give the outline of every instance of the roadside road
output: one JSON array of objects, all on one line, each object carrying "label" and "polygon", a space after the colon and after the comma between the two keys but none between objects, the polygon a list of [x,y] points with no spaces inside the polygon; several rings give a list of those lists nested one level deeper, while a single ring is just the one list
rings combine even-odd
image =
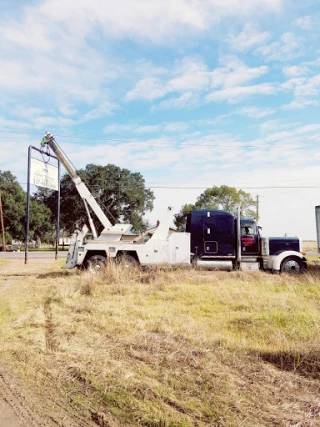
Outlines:
[{"label": "roadside road", "polygon": [[[55,259],[55,252],[47,251],[38,251],[32,252],[34,251],[29,251],[28,254],[28,259]],[[24,259],[25,257],[25,252],[0,252],[0,258],[5,259]],[[58,259],[62,259],[67,257],[67,251],[62,251],[58,252]]]}]

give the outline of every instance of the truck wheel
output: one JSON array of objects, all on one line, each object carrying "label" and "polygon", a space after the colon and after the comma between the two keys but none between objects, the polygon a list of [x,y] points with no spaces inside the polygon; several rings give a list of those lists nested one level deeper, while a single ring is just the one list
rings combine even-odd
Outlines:
[{"label": "truck wheel", "polygon": [[95,274],[101,273],[105,269],[106,265],[106,257],[105,257],[101,255],[96,255],[91,257],[87,260],[86,264],[88,271],[89,271]]},{"label": "truck wheel", "polygon": [[297,257],[293,256],[289,256],[282,261],[281,266],[281,272],[285,273],[294,274],[301,273],[303,269],[303,264],[301,259]]},{"label": "truck wheel", "polygon": [[140,267],[140,265],[138,261],[131,255],[123,254],[125,255],[121,255],[118,259],[119,264],[123,266],[124,268],[129,269],[139,269]]}]

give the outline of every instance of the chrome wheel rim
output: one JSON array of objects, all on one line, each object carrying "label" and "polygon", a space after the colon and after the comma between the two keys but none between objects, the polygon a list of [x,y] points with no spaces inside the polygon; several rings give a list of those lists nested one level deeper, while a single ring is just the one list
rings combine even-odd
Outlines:
[{"label": "chrome wheel rim", "polygon": [[300,266],[298,262],[294,260],[291,260],[285,263],[283,271],[285,272],[292,273],[292,272],[296,273],[300,272]]}]

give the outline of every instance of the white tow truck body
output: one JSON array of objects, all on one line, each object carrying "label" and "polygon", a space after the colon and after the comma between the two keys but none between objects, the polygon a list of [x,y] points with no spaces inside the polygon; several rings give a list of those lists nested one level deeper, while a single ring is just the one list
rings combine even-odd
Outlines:
[{"label": "white tow truck body", "polygon": [[[169,233],[170,226],[173,219],[172,211],[169,207],[152,236],[146,243],[138,243],[129,241],[121,240],[123,236],[131,230],[132,224],[118,224],[112,225],[94,198],[54,139],[53,135],[46,133],[41,144],[43,146],[48,145],[52,150],[68,172],[84,202],[87,211],[88,219],[93,236],[93,240],[89,240],[85,243],[85,238],[89,230],[86,225],[80,230],[76,230],[72,236],[66,263],[63,268],[68,269],[78,267],[85,267],[100,268],[107,260],[124,258],[132,262],[136,262],[143,266],[164,264],[175,265],[179,264],[186,265],[190,264],[190,233]],[[89,205],[105,229],[98,236],[92,219],[88,207]]]}]

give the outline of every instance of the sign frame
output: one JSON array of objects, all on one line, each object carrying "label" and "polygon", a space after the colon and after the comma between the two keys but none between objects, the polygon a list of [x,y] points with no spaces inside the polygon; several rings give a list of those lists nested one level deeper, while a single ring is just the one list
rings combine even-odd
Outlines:
[{"label": "sign frame", "polygon": [[60,160],[56,156],[49,154],[51,153],[44,152],[39,149],[35,147],[30,145],[28,149],[28,165],[27,188],[27,195],[26,218],[25,243],[25,264],[29,263],[28,262],[28,255],[29,233],[30,206],[30,189],[31,185],[30,181],[31,165],[31,153],[33,149],[40,153],[44,156],[44,155],[48,157],[48,162],[52,158],[58,161],[58,167],[57,165],[58,172],[58,189],[54,191],[58,191],[57,204],[56,227],[55,250],[55,258],[57,261],[58,257],[59,235],[60,208]]},{"label": "sign frame", "polygon": [[30,171],[31,185],[34,185],[53,190],[58,191],[59,187],[59,171],[58,166],[52,165],[33,157],[31,157]]}]

